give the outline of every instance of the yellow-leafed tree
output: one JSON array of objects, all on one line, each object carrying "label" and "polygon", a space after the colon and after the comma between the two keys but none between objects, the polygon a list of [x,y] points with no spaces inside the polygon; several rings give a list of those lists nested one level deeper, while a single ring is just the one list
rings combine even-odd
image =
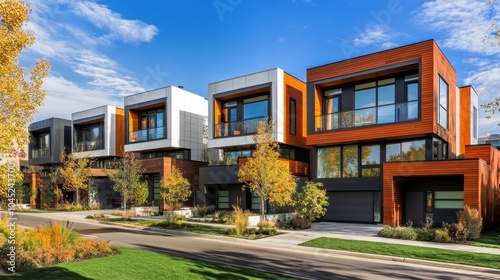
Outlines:
[{"label": "yellow-leafed tree", "polygon": [[[33,68],[27,68],[19,66],[19,57],[23,49],[27,48],[33,45],[35,41],[35,35],[24,27],[29,20],[29,7],[24,3],[18,0],[1,0],[0,5],[0,124],[0,154],[9,154],[22,147],[28,142],[28,133],[27,128],[28,124],[32,122],[34,116],[37,112],[37,107],[43,104],[45,96],[45,92],[42,88],[42,80],[47,74],[51,64],[45,59],[37,61]],[[27,78],[24,73],[30,73]]]},{"label": "yellow-leafed tree", "polygon": [[94,160],[83,156],[77,156],[74,154],[66,154],[64,153],[61,158],[63,165],[57,168],[57,172],[64,180],[63,189],[67,191],[72,191],[76,192],[76,201],[77,205],[80,205],[80,190],[84,190],[88,189],[88,185],[91,175],[90,166]]},{"label": "yellow-leafed tree", "polygon": [[280,207],[288,205],[293,205],[294,202],[292,196],[296,190],[296,182],[286,165],[279,161],[279,145],[277,141],[273,139],[274,124],[270,123],[260,122],[257,128],[257,132],[253,137],[256,147],[256,149],[251,158],[240,168],[238,173],[239,181],[245,183],[246,187],[253,193],[260,198],[260,205],[261,219],[263,222],[265,213],[265,202],[268,201],[271,205]]},{"label": "yellow-leafed tree", "polygon": [[170,215],[166,215],[168,220],[173,222],[174,218],[173,211],[180,209],[181,203],[188,200],[192,193],[191,189],[191,185],[188,179],[184,177],[179,169],[172,167],[171,174],[163,178],[160,184],[160,192],[161,196],[165,201],[170,211]]}]

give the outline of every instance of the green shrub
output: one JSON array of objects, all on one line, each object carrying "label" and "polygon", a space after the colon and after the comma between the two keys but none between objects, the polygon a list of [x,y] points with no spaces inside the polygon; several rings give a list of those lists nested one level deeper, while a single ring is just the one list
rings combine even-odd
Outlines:
[{"label": "green shrub", "polygon": [[396,234],[396,228],[391,226],[386,226],[378,232],[378,236],[381,237],[391,238],[395,238]]},{"label": "green shrub", "polygon": [[194,211],[196,216],[199,217],[204,217],[208,215],[216,213],[215,212],[215,206],[213,205],[209,205],[207,206],[196,206]]},{"label": "green shrub", "polygon": [[415,230],[415,231],[417,235],[417,240],[420,241],[434,241],[435,239],[435,230],[425,227],[424,228],[418,229]]},{"label": "green shrub", "polygon": [[306,229],[311,227],[311,221],[308,220],[297,216],[293,219],[292,219],[291,223],[295,229]]},{"label": "green shrub", "polygon": [[259,233],[263,235],[268,235],[272,236],[277,234],[277,229],[275,228],[261,228],[263,229],[259,229]]},{"label": "green shrub", "polygon": [[437,229],[435,232],[435,240],[436,242],[445,243],[452,243],[453,241],[452,237],[451,237],[448,229]]},{"label": "green shrub", "polygon": [[396,233],[395,238],[399,239],[408,240],[415,240],[417,239],[417,235],[413,227],[397,227],[396,229]]},{"label": "green shrub", "polygon": [[450,236],[451,237],[453,242],[462,243],[466,241],[467,239],[468,234],[468,230],[465,228],[463,224],[459,222],[460,223],[455,223],[451,224],[443,223],[443,228],[448,229]]},{"label": "green shrub", "polygon": [[458,211],[457,214],[458,222],[462,224],[467,231],[467,235],[466,240],[474,240],[479,238],[482,230],[482,219],[477,209],[468,207],[470,206],[465,206],[463,210]]}]

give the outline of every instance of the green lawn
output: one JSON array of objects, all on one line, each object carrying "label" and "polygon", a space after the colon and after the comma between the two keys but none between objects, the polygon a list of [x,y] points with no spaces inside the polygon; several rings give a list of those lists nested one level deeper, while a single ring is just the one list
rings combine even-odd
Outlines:
[{"label": "green lawn", "polygon": [[360,241],[321,237],[301,244],[299,246],[304,246],[320,248],[340,250],[365,253],[385,255],[407,258],[419,259],[458,264],[477,266],[500,269],[500,255],[477,253],[422,247],[384,243],[378,242]]},{"label": "green lawn", "polygon": [[496,229],[482,233],[481,234],[480,238],[476,240],[470,242],[471,245],[485,247],[496,248],[500,249],[500,227],[496,228]]},{"label": "green lawn", "polygon": [[220,235],[227,236],[227,231],[228,227],[224,226],[214,226],[195,224],[185,223],[181,225],[174,225],[170,224],[165,221],[141,220],[128,220],[120,218],[103,218],[97,220],[104,221],[121,223],[133,225],[152,227],[180,230],[181,231],[214,235]]},{"label": "green lawn", "polygon": [[78,280],[89,279],[174,279],[179,280],[186,279],[190,280],[201,279],[295,279],[292,278],[245,268],[167,255],[165,254],[136,249],[124,248],[118,248],[120,254],[114,256],[58,265],[4,276],[1,278],[10,279],[35,279],[39,280],[68,279]]}]

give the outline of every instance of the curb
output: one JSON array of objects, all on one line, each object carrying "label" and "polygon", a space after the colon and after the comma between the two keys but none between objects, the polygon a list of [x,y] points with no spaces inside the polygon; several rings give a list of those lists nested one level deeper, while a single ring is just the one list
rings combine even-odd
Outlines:
[{"label": "curb", "polygon": [[[355,252],[341,250],[327,249],[294,245],[285,245],[273,243],[272,244],[266,243],[265,246],[280,250],[302,252],[306,252],[314,254],[321,253],[325,254],[338,255],[387,261],[421,265],[433,267],[445,268],[500,275],[500,270],[491,268],[482,267],[434,261],[419,259],[407,258],[383,255]],[[244,239],[224,236],[203,234],[198,233],[186,232],[178,230],[141,226],[130,225],[112,222],[100,221],[96,221],[99,223],[139,230],[146,230],[170,235],[172,234],[195,237],[214,240],[218,240],[222,242],[236,242],[255,247],[262,247],[264,244],[255,243],[254,240]]]}]

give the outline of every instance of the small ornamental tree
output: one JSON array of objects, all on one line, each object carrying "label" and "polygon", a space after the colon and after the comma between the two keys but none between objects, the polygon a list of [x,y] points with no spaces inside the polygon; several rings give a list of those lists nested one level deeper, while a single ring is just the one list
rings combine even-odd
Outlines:
[{"label": "small ornamental tree", "polygon": [[63,188],[67,191],[74,191],[76,194],[76,203],[80,206],[80,190],[84,190],[88,189],[88,185],[91,175],[90,166],[93,160],[87,157],[83,156],[77,156],[74,154],[69,154],[63,153],[61,156],[62,166],[57,168],[57,172],[64,180],[63,184]]},{"label": "small ornamental tree", "polygon": [[[7,154],[19,152],[29,140],[28,126],[32,121],[37,112],[37,108],[42,105],[45,98],[45,92],[42,88],[43,80],[48,73],[50,66],[49,61],[45,59],[36,61],[35,66],[27,68],[19,65],[19,58],[23,50],[27,49],[35,43],[34,33],[26,28],[29,21],[30,9],[26,1],[14,0],[1,0],[0,5],[0,140],[0,154]],[[4,180],[1,176],[6,176],[8,172],[0,172],[0,180]]]},{"label": "small ornamental tree", "polygon": [[244,165],[240,167],[238,173],[239,181],[244,183],[249,190],[260,198],[260,208],[261,220],[264,221],[265,209],[265,202],[269,201],[270,205],[282,207],[288,205],[293,205],[293,200],[292,196],[296,190],[296,182],[286,165],[279,161],[279,146],[277,142],[273,137],[274,127],[272,123],[259,122],[256,133],[253,137],[256,147],[256,149],[252,156]]},{"label": "small ornamental tree", "polygon": [[[172,167],[171,174],[163,178],[160,185],[160,192],[161,196],[165,201],[169,209],[172,213],[178,207],[179,202],[183,202],[189,199],[191,193],[191,185],[189,181],[185,178],[183,176],[179,169]],[[172,215],[169,216],[172,217]]]},{"label": "small ornamental tree", "polygon": [[317,218],[322,217],[326,212],[329,204],[325,189],[319,189],[323,186],[322,183],[316,183],[309,181],[303,186],[301,191],[296,193],[294,197],[296,202],[295,208],[299,217],[304,219],[307,221],[313,221]]},{"label": "small ornamental tree", "polygon": [[124,210],[125,212],[127,208],[127,201],[131,201],[136,207],[144,204],[148,196],[148,188],[147,183],[142,181],[142,175],[143,169],[139,161],[137,161],[134,154],[129,152],[130,153],[125,153],[121,159],[116,159],[112,164],[113,169],[103,169],[103,172],[108,176],[110,180],[114,182],[113,189],[121,194],[123,202]]}]

